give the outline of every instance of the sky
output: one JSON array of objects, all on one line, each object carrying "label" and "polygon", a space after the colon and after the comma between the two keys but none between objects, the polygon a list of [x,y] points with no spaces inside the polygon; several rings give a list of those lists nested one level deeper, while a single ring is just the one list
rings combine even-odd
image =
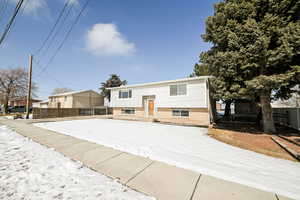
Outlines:
[{"label": "sky", "polygon": [[[49,63],[51,58],[62,41],[86,0],[70,0],[69,5],[66,10],[71,7],[69,16],[62,23],[57,26],[59,31],[56,38],[49,40],[41,51],[37,51],[42,45],[64,6],[66,0],[26,0],[7,38],[0,47],[0,69],[20,67],[28,68],[28,55],[33,54],[33,80],[39,88],[37,94],[40,99],[46,99],[50,95],[54,88],[65,87],[75,90],[92,89],[99,92],[100,83],[108,79],[110,74],[118,74],[122,80],[127,80],[128,84],[134,84],[177,79],[187,77],[193,70],[194,64],[198,62],[200,53],[210,48],[210,44],[204,42],[201,38],[201,34],[205,33],[205,19],[213,13],[213,5],[217,0],[102,0],[90,0],[90,2],[59,52],[55,58]],[[0,32],[1,35],[18,0],[0,0]],[[7,2],[7,8],[3,9]]]}]

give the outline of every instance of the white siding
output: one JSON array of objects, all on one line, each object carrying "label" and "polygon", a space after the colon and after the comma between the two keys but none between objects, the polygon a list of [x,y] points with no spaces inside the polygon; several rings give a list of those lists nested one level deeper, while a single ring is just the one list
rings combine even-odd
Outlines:
[{"label": "white siding", "polygon": [[[155,95],[155,107],[168,108],[172,107],[176,108],[185,108],[183,107],[192,108],[203,108],[207,107],[207,98],[206,79],[202,80],[194,80],[177,83],[171,83],[147,86],[128,88],[132,90],[132,98],[122,99],[118,99],[119,93],[119,89],[113,89],[111,92],[111,98],[110,107],[143,107],[143,101],[142,103],[143,96],[150,96]],[[170,96],[170,92],[169,85],[178,84],[183,84],[183,83],[187,84],[187,94],[179,96]]]}]

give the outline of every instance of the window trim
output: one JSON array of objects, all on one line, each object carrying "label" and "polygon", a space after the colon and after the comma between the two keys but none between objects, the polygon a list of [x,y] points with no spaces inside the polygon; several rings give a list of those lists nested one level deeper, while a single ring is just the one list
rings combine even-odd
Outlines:
[{"label": "window trim", "polygon": [[[132,98],[132,89],[128,89],[126,90],[119,90],[118,93],[118,99],[128,99]],[[123,96],[122,98],[122,93],[127,93],[127,97],[125,97]]]},{"label": "window trim", "polygon": [[[172,109],[172,115],[173,117],[188,118],[190,117],[190,113],[189,109]],[[179,115],[174,115],[174,112],[179,112]],[[182,115],[183,112],[187,112],[187,115]]]},{"label": "window trim", "polygon": [[[169,95],[170,97],[183,96],[187,96],[187,90],[188,84],[186,83],[179,83],[175,84],[170,84],[169,87]],[[179,94],[179,86],[181,85],[185,85],[185,94]],[[171,94],[171,88],[172,86],[176,86],[176,94],[174,95]]]},{"label": "window trim", "polygon": [[[135,108],[121,108],[121,114],[124,115],[135,115]],[[134,112],[130,113],[126,113],[126,110],[129,111],[127,110],[132,111]]]}]

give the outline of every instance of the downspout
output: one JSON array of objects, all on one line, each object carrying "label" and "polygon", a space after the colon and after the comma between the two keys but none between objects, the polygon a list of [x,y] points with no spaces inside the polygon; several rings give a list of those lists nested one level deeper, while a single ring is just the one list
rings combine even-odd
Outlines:
[{"label": "downspout", "polygon": [[300,109],[300,108],[296,108],[297,110],[297,114],[298,128],[299,132],[300,130],[300,111],[299,113]]},{"label": "downspout", "polygon": [[206,82],[206,88],[207,90],[205,94],[206,96],[205,100],[206,98],[206,104],[208,108],[209,116],[208,115],[209,124],[212,124],[212,114],[210,100],[210,90],[209,83],[209,79],[207,79]]}]

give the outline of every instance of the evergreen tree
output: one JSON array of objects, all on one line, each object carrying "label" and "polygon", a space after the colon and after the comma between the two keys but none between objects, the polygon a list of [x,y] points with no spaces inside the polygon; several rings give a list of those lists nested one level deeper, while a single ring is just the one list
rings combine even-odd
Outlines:
[{"label": "evergreen tree", "polygon": [[225,99],[243,99],[258,100],[262,109],[263,123],[264,132],[275,132],[275,128],[272,114],[272,110],[270,102],[272,98],[278,98],[285,99],[290,97],[294,91],[292,88],[300,82],[300,0],[225,0],[214,5],[215,11],[213,16],[208,17],[206,24],[206,32],[202,37],[204,41],[212,43],[213,47],[200,55],[200,61],[209,66],[209,73],[214,76],[213,85],[216,91],[216,95]]},{"label": "evergreen tree", "polygon": [[209,75],[208,66],[201,63],[200,64],[196,63],[194,66],[193,73],[189,75],[191,76],[188,77],[203,76],[207,76]]},{"label": "evergreen tree", "polygon": [[107,88],[116,87],[118,87],[122,85],[126,85],[127,83],[127,81],[125,80],[122,81],[119,76],[115,74],[111,74],[108,80],[105,81],[107,82],[102,82],[101,84],[100,91],[101,89],[101,94],[105,97],[109,99],[110,102],[110,90],[107,90]]}]

